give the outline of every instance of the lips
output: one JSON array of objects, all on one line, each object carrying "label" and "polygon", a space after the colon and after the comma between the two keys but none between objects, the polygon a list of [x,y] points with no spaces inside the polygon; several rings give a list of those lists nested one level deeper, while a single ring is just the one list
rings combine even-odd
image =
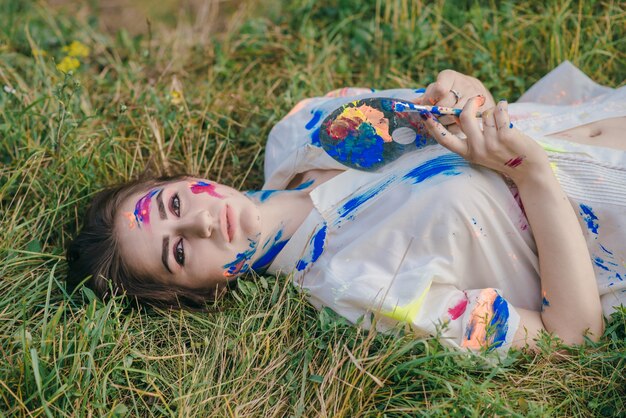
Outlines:
[{"label": "lips", "polygon": [[233,239],[236,231],[236,221],[232,208],[229,206],[227,206],[227,233],[230,243]]},{"label": "lips", "polygon": [[224,205],[220,213],[220,227],[223,237],[226,242],[230,242],[231,241],[231,237],[229,235],[229,228],[228,209],[228,205]]}]

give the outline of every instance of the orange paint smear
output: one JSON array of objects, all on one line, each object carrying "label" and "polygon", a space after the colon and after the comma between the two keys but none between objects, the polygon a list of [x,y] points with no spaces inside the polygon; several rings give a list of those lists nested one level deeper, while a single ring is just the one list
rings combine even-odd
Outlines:
[{"label": "orange paint smear", "polygon": [[127,218],[129,223],[128,226],[130,230],[133,230],[137,226],[134,214],[130,212],[125,212],[124,211],[123,216]]},{"label": "orange paint smear", "polygon": [[493,304],[497,296],[495,289],[483,289],[480,294],[477,302],[471,313],[471,317],[467,326],[467,333],[470,335],[465,335],[462,342],[462,347],[474,350],[479,350],[485,346],[487,338],[487,329],[493,315]]}]

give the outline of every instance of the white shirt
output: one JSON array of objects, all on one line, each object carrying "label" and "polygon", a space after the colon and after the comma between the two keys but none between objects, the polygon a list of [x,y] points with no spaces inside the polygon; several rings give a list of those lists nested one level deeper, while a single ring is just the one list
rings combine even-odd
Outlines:
[{"label": "white shirt", "polygon": [[[373,323],[370,313],[375,313],[377,329],[387,331],[400,322],[408,322],[417,332],[441,336],[443,342],[455,347],[495,349],[505,353],[520,322],[514,307],[539,310],[542,303],[535,243],[513,186],[508,184],[495,172],[466,163],[462,158],[435,144],[404,156],[377,173],[348,170],[311,191],[314,209],[270,267],[270,273],[293,273],[294,284],[306,290],[312,304],[318,308],[329,307],[351,321],[367,327]],[[538,119],[531,123],[519,118],[510,105],[514,124],[547,146],[556,174],[577,211],[590,249],[606,314],[625,296],[626,287],[626,153],[595,147],[586,147],[544,137],[565,128],[545,115],[570,121],[580,119],[580,107],[554,105],[528,117]],[[266,188],[284,188],[294,174],[316,168],[342,168],[316,144],[315,132],[326,115],[349,99],[341,98],[316,98],[299,111],[280,122],[271,132],[266,153]],[[602,91],[613,112],[608,117],[626,115],[625,89]],[[405,89],[370,93],[366,95],[415,99],[422,91]]]}]

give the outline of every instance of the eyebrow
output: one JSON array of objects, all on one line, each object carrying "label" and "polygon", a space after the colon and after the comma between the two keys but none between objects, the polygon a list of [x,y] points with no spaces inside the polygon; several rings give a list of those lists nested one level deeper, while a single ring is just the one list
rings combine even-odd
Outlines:
[{"label": "eyebrow", "polygon": [[156,197],[160,218],[163,220],[167,219],[167,215],[164,204],[162,198],[162,196],[163,188],[161,188],[158,193]]},{"label": "eyebrow", "polygon": [[161,260],[164,266],[169,273],[172,274],[172,272],[168,264],[168,260],[169,240],[170,242],[169,236],[165,236],[163,237],[162,246],[162,253]]}]

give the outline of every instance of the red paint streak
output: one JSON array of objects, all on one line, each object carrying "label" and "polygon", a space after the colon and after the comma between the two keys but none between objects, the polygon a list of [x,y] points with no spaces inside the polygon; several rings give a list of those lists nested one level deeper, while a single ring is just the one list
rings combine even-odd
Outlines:
[{"label": "red paint streak", "polygon": [[416,129],[418,134],[428,133],[427,129],[421,121],[417,119],[415,112],[402,112],[395,115],[398,119],[402,119],[407,121],[412,127]]},{"label": "red paint streak", "polygon": [[464,299],[460,301],[455,306],[449,309],[448,310],[448,315],[449,313],[451,320],[455,320],[461,316],[465,311],[468,303],[468,299]]},{"label": "red paint streak", "polygon": [[327,132],[330,137],[336,140],[342,140],[349,136],[353,132],[355,132],[364,121],[360,118],[356,117],[352,119],[344,117],[341,117],[332,122],[327,128]]},{"label": "red paint streak", "polygon": [[223,198],[225,197],[215,191],[215,184],[199,181],[190,185],[191,192],[195,194],[203,193],[207,193],[211,196],[218,198]]},{"label": "red paint streak", "polygon": [[511,159],[504,164],[512,168],[515,168],[522,164],[523,160],[524,160],[525,156],[518,156],[518,157]]}]

